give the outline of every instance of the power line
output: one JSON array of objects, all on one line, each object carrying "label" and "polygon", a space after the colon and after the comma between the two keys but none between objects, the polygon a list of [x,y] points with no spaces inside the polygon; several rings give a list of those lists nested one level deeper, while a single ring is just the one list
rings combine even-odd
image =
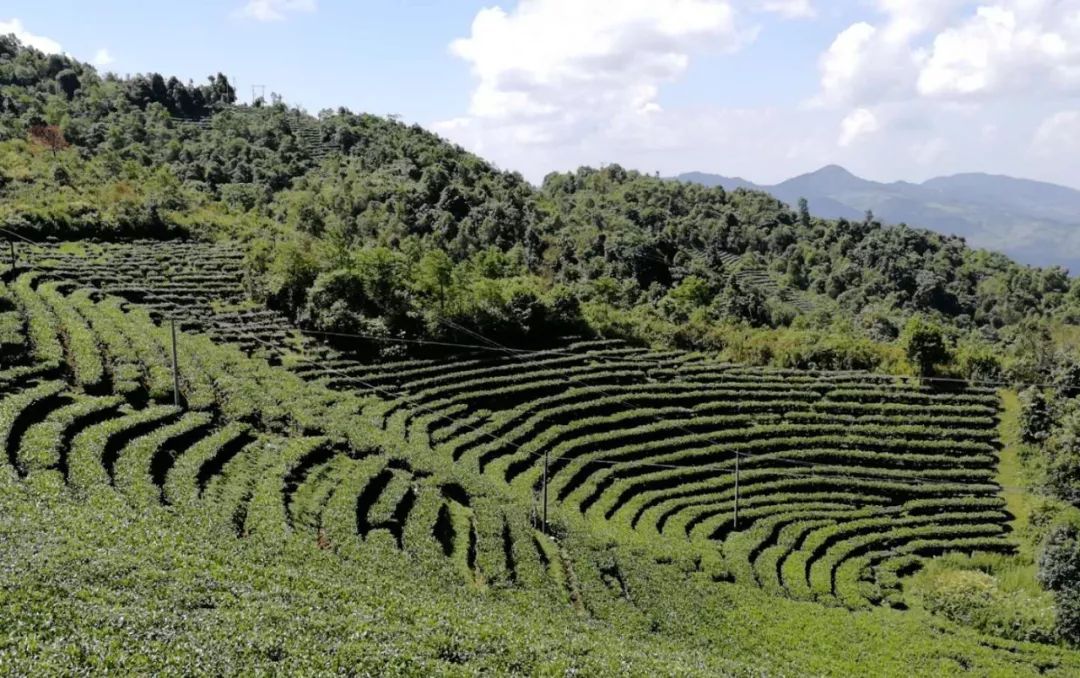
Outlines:
[{"label": "power line", "polygon": [[[506,351],[511,351],[497,342],[481,334],[468,329],[449,321],[444,321],[449,325],[487,342],[492,345]],[[621,402],[616,394],[605,390],[595,385],[589,385],[576,382],[580,386],[586,386],[594,389],[612,398],[612,402],[630,411],[634,410]],[[695,437],[700,437],[704,434],[697,433],[684,426],[670,422],[653,415],[652,418],[659,423],[671,423],[674,428]],[[772,460],[802,466],[813,467],[820,466],[820,464],[781,457],[773,457]],[[708,470],[708,466],[674,466],[681,470]],[[924,480],[924,484],[941,484],[939,480],[914,478],[908,479],[912,482],[920,482]],[[732,454],[737,457],[752,458],[756,455],[732,450]],[[712,438],[704,437],[705,441],[711,443],[717,447],[724,448],[724,444]],[[565,380],[576,381],[572,376],[564,375]],[[517,358],[521,355],[510,352],[511,357]],[[871,480],[863,476],[862,480]]]},{"label": "power line", "polygon": [[[684,465],[596,459],[582,461],[581,464],[599,464],[611,466],[625,464],[640,468],[655,468],[661,470],[699,471],[730,471],[726,464]],[[544,457],[546,453],[533,452],[526,450],[520,445],[495,435],[488,431],[454,420],[450,416],[431,409],[420,404],[408,403],[408,407],[430,413],[442,419],[456,423],[461,427],[487,437],[495,442],[502,442],[534,458]],[[948,484],[949,481],[915,476],[905,479],[847,474],[828,474],[834,478],[880,482],[884,481],[928,485]],[[516,357],[546,352],[508,348],[489,338],[449,321],[445,321],[452,327],[477,337],[491,345],[486,350],[496,350]],[[331,367],[322,366],[325,370],[337,373],[344,377],[394,401],[402,400],[399,396],[387,390]],[[830,466],[826,464],[773,456],[769,461],[780,461],[812,469]],[[236,328],[244,335],[276,351],[277,347],[251,332],[237,323]],[[1035,496],[1025,489],[993,483],[1001,492]],[[39,245],[35,241],[0,226],[0,232],[5,232],[33,245]],[[807,477],[794,471],[785,472],[774,469],[763,469],[775,474],[796,477]],[[733,450],[732,456],[753,459],[759,455]],[[28,262],[35,271],[51,275],[57,275],[55,271],[40,268],[32,262]],[[705,437],[706,441],[723,448],[726,444]],[[675,426],[696,437],[701,435],[681,426]],[[80,280],[66,279],[80,286],[86,286]],[[321,364],[302,355],[301,358],[314,364]],[[837,372],[815,371],[821,374],[834,374]],[[612,393],[599,389],[603,393],[615,397]],[[581,353],[569,353],[581,357]],[[62,280],[67,277],[58,275]]]},{"label": "power line", "polygon": [[[520,355],[582,355],[576,352],[557,349],[529,349],[509,347],[499,344],[493,345],[482,345],[448,341],[342,332],[313,330],[296,327],[291,329],[299,334],[315,336],[329,336],[343,338],[352,338],[378,342],[417,345],[425,345],[504,353],[511,352]],[[1050,382],[1031,382],[1000,380],[973,380],[956,377],[942,377],[896,374],[856,370],[830,370],[799,368],[783,368],[768,366],[758,366],[767,369],[782,371],[786,370],[807,375],[864,375],[870,378],[900,380],[904,379],[924,382],[961,384],[970,386],[1023,387],[1056,388],[1061,385]],[[6,228],[0,228],[0,232],[7,233],[36,246],[42,245]],[[476,336],[483,336],[456,324],[457,329]],[[741,367],[755,367],[751,365],[737,365]],[[603,357],[593,359],[603,362]],[[54,275],[55,271],[43,270]],[[71,280],[79,284],[84,284],[80,281]],[[445,324],[452,322],[439,320]]]},{"label": "power line", "polygon": [[[746,365],[727,363],[726,365],[737,367],[754,367],[781,372],[788,371],[806,375],[857,375],[875,379],[898,380],[915,380],[921,382],[950,383],[972,386],[1003,386],[1016,388],[1034,386],[1042,388],[1055,388],[1060,385],[1049,382],[1030,382],[999,380],[972,380],[955,377],[940,377],[896,374],[858,370],[829,370]],[[291,328],[299,334],[315,336],[328,336],[361,339],[374,342],[440,346],[503,353],[511,352],[519,356],[538,355],[583,355],[578,352],[556,349],[529,349],[501,346],[471,344],[456,342],[355,333],[312,330],[300,328]],[[476,334],[457,324],[459,330],[472,334]],[[603,362],[605,358],[593,357],[597,361]],[[442,321],[445,325],[451,321]]]},{"label": "power line", "polygon": [[[496,435],[488,431],[454,419],[449,415],[420,404],[409,404],[412,408],[429,413],[440,419],[455,423],[461,427],[479,434],[495,442],[501,442],[529,456],[539,459],[543,457],[544,453],[525,450],[522,445]],[[610,466],[625,464],[636,467],[654,468],[659,470],[724,471],[730,472],[726,465],[710,464],[693,466],[650,462],[629,462],[617,460],[594,459],[581,462],[585,464],[596,464]],[[908,483],[926,485],[952,484],[961,485],[966,483],[954,483],[947,480],[937,480],[923,477],[897,478],[851,475],[853,474],[828,474],[830,478],[871,482],[894,482],[902,484]],[[391,401],[399,401],[400,397],[386,389],[351,376],[331,366],[325,370],[338,373],[377,393],[388,396]],[[797,478],[813,477],[812,473],[789,470],[759,469],[773,474]],[[991,483],[987,483],[981,487],[999,488],[1004,494],[1006,490],[1016,493],[1034,496],[1023,488],[1019,488]],[[241,332],[262,345],[273,348],[273,344],[240,327]],[[831,465],[795,460],[788,460],[809,467],[825,467]],[[733,451],[733,456],[752,459],[759,456],[743,452]],[[299,356],[305,361],[317,364],[315,360],[304,356]],[[783,458],[771,458],[770,461],[783,460]],[[711,441],[722,448],[723,444]]]}]

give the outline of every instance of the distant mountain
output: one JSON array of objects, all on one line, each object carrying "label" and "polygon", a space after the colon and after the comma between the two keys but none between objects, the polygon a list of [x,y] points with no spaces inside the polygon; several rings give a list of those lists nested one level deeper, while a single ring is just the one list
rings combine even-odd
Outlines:
[{"label": "distant mountain", "polygon": [[802,196],[808,200],[811,212],[817,217],[861,219],[869,209],[883,222],[906,224],[964,237],[972,245],[1002,252],[1024,263],[1043,266],[1060,265],[1080,274],[1080,191],[1059,185],[1005,176],[973,173],[934,178],[919,184],[901,181],[884,183],[863,179],[836,165],[829,165],[811,173],[801,175],[772,186],[756,184],[748,180],[696,172],[679,175],[676,179],[733,190],[743,188],[768,192],[794,206]]},{"label": "distant mountain", "polygon": [[740,177],[727,177],[698,172],[691,172],[682,174],[677,178],[680,180],[700,184],[711,187],[716,186],[722,186],[729,191],[738,188],[743,188],[751,190],[765,190],[765,188]]}]

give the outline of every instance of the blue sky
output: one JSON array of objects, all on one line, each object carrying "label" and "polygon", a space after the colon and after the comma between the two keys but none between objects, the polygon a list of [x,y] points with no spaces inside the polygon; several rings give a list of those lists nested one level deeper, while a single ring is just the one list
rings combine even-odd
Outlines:
[{"label": "blue sky", "polygon": [[119,0],[88,3],[9,0],[0,9],[0,28],[122,74],[153,71],[199,80],[219,70],[231,76],[245,100],[256,83],[313,112],[338,105],[379,114],[400,114],[537,181],[548,171],[613,162],[650,172],[711,171],[770,183],[835,161],[869,178],[915,180],[962,171],[1005,173],[1080,186],[1080,59],[1080,0],[365,0],[229,0],[165,3]]}]

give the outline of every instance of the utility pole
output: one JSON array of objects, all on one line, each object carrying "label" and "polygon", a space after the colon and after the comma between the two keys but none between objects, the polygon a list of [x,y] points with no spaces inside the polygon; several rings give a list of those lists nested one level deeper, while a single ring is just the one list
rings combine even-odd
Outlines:
[{"label": "utility pole", "polygon": [[180,408],[180,396],[178,370],[177,351],[176,328],[175,319],[171,319],[172,356],[173,377],[174,387],[174,405]]},{"label": "utility pole", "polygon": [[549,450],[543,450],[543,533],[548,535],[548,457],[550,454]]},{"label": "utility pole", "polygon": [[738,530],[739,499],[740,487],[739,488],[740,472],[739,461],[740,455],[736,452],[735,461],[735,487],[734,506],[733,529]]}]

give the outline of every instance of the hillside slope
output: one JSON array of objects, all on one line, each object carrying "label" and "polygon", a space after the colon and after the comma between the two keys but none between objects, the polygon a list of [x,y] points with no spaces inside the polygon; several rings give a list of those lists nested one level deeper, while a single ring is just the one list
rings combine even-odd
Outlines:
[{"label": "hillside slope", "polygon": [[862,179],[837,166],[827,166],[814,172],[789,179],[776,185],[758,185],[743,179],[693,172],[678,175],[679,180],[732,189],[741,188],[764,191],[791,205],[796,205],[800,198],[807,198],[812,215],[830,219],[861,219],[867,210],[886,223],[904,223],[964,238],[974,246],[1001,252],[1024,263],[1041,266],[1062,266],[1074,272],[1080,269],[1080,191],[1048,183],[1002,176],[974,173],[934,178],[918,184],[903,182],[882,183]]},{"label": "hillside slope", "polygon": [[[1020,382],[1053,383],[1063,398],[1075,391],[1080,287],[1057,269],[1033,269],[929,231],[800,214],[766,193],[669,182],[614,166],[550,175],[539,188],[415,126],[343,110],[312,116],[281,103],[237,106],[225,77],[196,87],[152,73],[119,80],[63,56],[47,56],[0,37],[0,219],[16,255],[0,270],[0,541],[0,664],[17,672],[237,673],[694,675],[853,674],[872,666],[880,675],[1075,675],[1080,666],[1069,621],[1070,588],[1043,590],[1034,577],[1047,532],[1071,519],[1066,504],[1043,502],[1044,485],[1017,473],[1072,458],[1058,451],[1009,450],[1004,473],[997,428],[1002,401],[1015,428],[1049,416],[995,387]],[[1041,503],[1031,531],[1017,530],[1015,491]]]},{"label": "hillside slope", "polygon": [[[0,41],[0,220],[7,231],[30,237],[191,237],[237,241],[244,248],[246,289],[256,298],[310,330],[367,335],[371,354],[400,352],[387,338],[466,342],[473,332],[513,345],[538,346],[562,336],[615,336],[650,345],[723,351],[727,357],[784,367],[857,367],[902,372],[921,370],[905,356],[903,328],[922,318],[941,328],[946,350],[933,361],[938,372],[1044,380],[1066,360],[1058,328],[1080,317],[1080,289],[1059,270],[1025,268],[1002,256],[971,249],[957,238],[860,219],[827,220],[804,217],[764,192],[710,188],[661,180],[616,166],[550,175],[539,188],[415,126],[339,109],[312,116],[279,102],[236,107],[230,82],[216,75],[201,86],[152,73],[124,79],[99,76],[92,67],[64,56],[42,54],[6,37]],[[842,171],[818,178],[843,183]],[[1028,351],[1032,340],[1048,345]]]},{"label": "hillside slope", "polygon": [[[527,355],[491,350],[389,364],[364,364],[341,354],[312,355],[292,327],[233,312],[239,295],[229,246],[161,242],[149,245],[69,243],[36,247],[32,267],[4,271],[0,426],[6,453],[0,474],[5,596],[0,649],[15,672],[79,669],[176,673],[252,670],[457,675],[493,672],[658,675],[849,674],[872,660],[879,675],[910,675],[913,662],[933,676],[964,672],[1069,675],[1080,669],[1080,655],[1054,647],[985,636],[905,605],[900,576],[941,551],[1009,553],[1016,549],[993,472],[995,396],[986,389],[940,390],[893,378],[856,373],[824,375],[733,366],[683,351],[655,352],[614,342],[587,342]],[[204,300],[206,310],[189,318],[178,335],[180,407],[173,407],[168,328],[152,321],[175,314],[169,295]],[[537,485],[545,457],[549,461],[550,527],[544,535]],[[154,268],[170,273],[135,287],[126,282]],[[732,483],[738,477],[741,508],[733,524]]]}]

